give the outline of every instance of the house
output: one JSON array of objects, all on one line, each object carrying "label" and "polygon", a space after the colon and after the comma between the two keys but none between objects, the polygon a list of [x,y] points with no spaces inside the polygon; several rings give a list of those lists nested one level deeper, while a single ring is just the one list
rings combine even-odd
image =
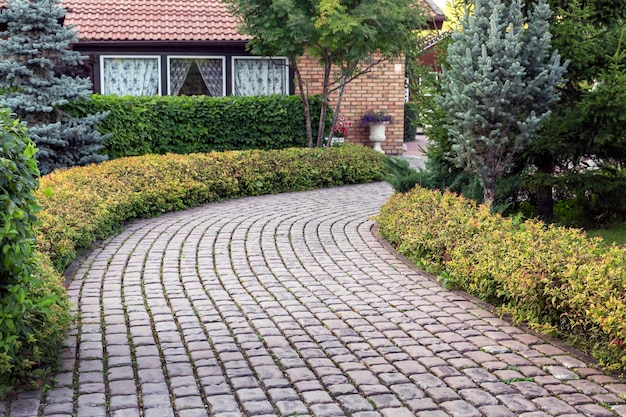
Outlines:
[{"label": "house", "polygon": [[[61,0],[66,12],[65,25],[75,25],[80,40],[72,46],[89,58],[86,62],[95,92],[103,94],[134,95],[190,95],[203,94],[211,96],[240,95],[295,94],[293,76],[282,57],[253,57],[245,50],[249,38],[237,32],[238,21],[220,0]],[[399,122],[389,127],[383,148],[390,154],[402,153],[405,62],[387,62],[378,66],[371,72],[350,84],[343,95],[342,114],[354,126],[347,140],[369,144],[367,128],[358,126],[359,119],[366,111],[385,109]],[[310,94],[321,93],[322,71],[314,59],[303,55],[300,66]],[[440,27],[444,17],[435,6],[431,5],[432,27]]]}]

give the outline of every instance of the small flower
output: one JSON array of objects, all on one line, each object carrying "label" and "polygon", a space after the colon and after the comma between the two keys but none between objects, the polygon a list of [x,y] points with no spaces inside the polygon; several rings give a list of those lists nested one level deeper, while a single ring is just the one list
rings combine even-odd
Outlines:
[{"label": "small flower", "polygon": [[352,127],[352,122],[346,122],[344,116],[339,116],[336,123],[333,129],[333,136],[336,137],[342,137],[346,138],[348,135],[348,128]]},{"label": "small flower", "polygon": [[393,123],[393,117],[387,114],[386,111],[382,110],[378,112],[373,112],[375,111],[370,110],[362,117],[361,121],[361,125],[366,126],[370,123]]}]

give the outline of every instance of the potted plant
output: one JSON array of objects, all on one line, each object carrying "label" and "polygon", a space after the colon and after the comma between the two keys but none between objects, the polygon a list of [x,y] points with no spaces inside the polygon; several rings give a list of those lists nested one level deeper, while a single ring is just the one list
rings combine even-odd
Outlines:
[{"label": "potted plant", "polygon": [[384,154],[381,144],[386,138],[385,132],[386,128],[386,125],[393,122],[393,118],[383,110],[377,112],[369,111],[362,117],[361,122],[362,126],[368,126],[370,130],[370,134],[369,138],[374,144],[373,149]]},{"label": "potted plant", "polygon": [[343,143],[348,136],[348,129],[352,126],[352,122],[347,122],[343,116],[338,117],[335,125],[332,131],[332,135],[329,141],[328,140],[328,145],[332,145],[334,143]]}]

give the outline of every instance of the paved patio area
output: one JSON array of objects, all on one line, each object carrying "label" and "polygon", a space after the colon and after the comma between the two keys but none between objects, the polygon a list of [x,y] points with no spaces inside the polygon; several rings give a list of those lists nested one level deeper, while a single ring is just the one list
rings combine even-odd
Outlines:
[{"label": "paved patio area", "polygon": [[69,292],[81,317],[73,331],[55,385],[46,391],[23,394],[16,402],[0,404],[0,416],[127,417],[352,416],[356,417],[453,416],[463,417],[550,416],[597,416],[626,415],[626,386],[596,370],[559,348],[493,316],[476,302],[440,287],[433,279],[401,261],[375,238],[371,218],[392,192],[388,184],[378,183],[313,191],[232,200],[132,223],[120,234],[94,249],[76,268]]}]

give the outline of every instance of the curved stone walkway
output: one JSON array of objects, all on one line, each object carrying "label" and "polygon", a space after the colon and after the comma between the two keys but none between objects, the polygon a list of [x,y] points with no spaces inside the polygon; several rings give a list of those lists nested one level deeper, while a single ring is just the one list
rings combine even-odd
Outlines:
[{"label": "curved stone walkway", "polygon": [[77,267],[69,292],[80,315],[54,386],[44,392],[26,393],[12,403],[0,403],[0,416],[126,417],[345,416],[363,417],[446,416],[593,416],[626,415],[625,386],[553,346],[497,318],[472,301],[445,289],[386,250],[373,235],[371,217],[392,192],[388,185],[381,183],[233,200],[130,224],[122,233],[96,248]]}]

